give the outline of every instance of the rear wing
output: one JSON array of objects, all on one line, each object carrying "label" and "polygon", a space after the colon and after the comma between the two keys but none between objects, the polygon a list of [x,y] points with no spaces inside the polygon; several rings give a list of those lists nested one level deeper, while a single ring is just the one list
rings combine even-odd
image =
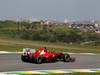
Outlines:
[{"label": "rear wing", "polygon": [[35,53],[37,51],[35,49],[27,48],[23,48],[23,55],[26,55],[24,56],[29,55]]}]

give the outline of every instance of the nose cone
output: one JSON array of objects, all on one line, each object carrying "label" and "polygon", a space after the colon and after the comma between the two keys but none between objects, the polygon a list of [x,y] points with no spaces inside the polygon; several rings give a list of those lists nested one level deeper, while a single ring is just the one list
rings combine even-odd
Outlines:
[{"label": "nose cone", "polygon": [[74,57],[70,57],[70,62],[75,62],[76,60],[76,58]]}]

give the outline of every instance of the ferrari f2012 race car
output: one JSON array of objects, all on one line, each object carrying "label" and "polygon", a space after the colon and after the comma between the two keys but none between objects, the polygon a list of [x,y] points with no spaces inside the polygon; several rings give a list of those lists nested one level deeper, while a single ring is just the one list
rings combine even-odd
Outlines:
[{"label": "ferrari f2012 race car", "polygon": [[69,62],[74,62],[75,61],[75,57],[71,57],[70,55],[66,53],[67,54],[60,52],[53,52],[49,50],[48,50],[45,48],[40,48],[40,49],[36,51],[29,48],[25,48],[24,50],[23,48],[23,54],[21,56],[21,60],[24,62],[29,62],[33,63],[40,64],[47,62],[54,62],[58,61]]}]

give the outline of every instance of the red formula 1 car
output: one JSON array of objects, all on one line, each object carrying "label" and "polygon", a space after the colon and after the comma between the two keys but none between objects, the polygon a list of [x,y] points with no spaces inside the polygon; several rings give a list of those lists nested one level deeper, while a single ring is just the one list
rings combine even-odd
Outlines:
[{"label": "red formula 1 car", "polygon": [[[61,52],[54,52],[50,51],[45,48],[42,48],[37,51],[33,50],[29,49],[31,48],[25,48],[27,49],[23,49],[23,55],[21,55],[21,60],[24,62],[30,62],[38,64],[40,64],[44,62],[54,62],[59,61],[70,62],[74,62],[75,60],[75,58],[74,57],[70,57],[70,55],[69,54],[65,54]],[[32,51],[33,51],[33,52],[32,53]]]}]

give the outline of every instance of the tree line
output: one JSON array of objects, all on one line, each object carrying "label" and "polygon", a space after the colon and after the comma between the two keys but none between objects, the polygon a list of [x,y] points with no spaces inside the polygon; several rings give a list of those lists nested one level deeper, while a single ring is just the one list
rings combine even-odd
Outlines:
[{"label": "tree line", "polygon": [[11,30],[10,28],[9,32],[12,36],[16,38],[17,37],[22,39],[31,40],[40,41],[53,42],[57,42],[72,43],[84,43],[82,44],[89,43],[94,43],[96,46],[96,44],[100,44],[100,34],[97,34],[93,32],[84,32],[84,31],[73,28],[68,28],[67,26],[57,25],[43,25],[30,23],[24,22],[19,22],[7,21],[1,22],[0,20],[0,28],[7,28],[9,25],[9,27],[14,25],[16,28],[16,29]]}]

